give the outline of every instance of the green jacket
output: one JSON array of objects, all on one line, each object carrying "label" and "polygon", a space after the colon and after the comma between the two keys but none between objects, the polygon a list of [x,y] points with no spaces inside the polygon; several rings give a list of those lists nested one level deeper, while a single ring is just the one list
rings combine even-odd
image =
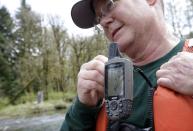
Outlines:
[{"label": "green jacket", "polygon": [[[100,106],[97,106],[93,108],[90,108],[83,104],[77,99],[76,100],[69,109],[66,114],[64,122],[61,128],[61,131],[94,131],[96,122],[97,115],[100,110]],[[141,128],[149,127],[149,120],[147,110],[147,101],[148,95],[147,93],[148,85],[144,79],[143,79],[139,73],[134,71],[134,100],[133,104],[134,110],[131,115],[125,122],[127,122],[131,124],[133,124]],[[184,40],[181,40],[177,46],[175,47],[168,53],[164,56],[157,60],[146,65],[139,67],[133,67],[135,68],[139,68],[143,70],[145,74],[149,79],[152,83],[154,87],[156,86],[156,82],[157,80],[156,76],[156,72],[160,67],[163,63],[167,62],[171,57],[175,55],[182,50],[184,42]]]}]

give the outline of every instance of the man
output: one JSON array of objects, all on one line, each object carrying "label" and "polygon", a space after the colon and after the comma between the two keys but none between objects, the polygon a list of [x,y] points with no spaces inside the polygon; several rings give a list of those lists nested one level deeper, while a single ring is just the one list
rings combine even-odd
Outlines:
[{"label": "man", "polygon": [[[73,6],[72,11],[72,18],[75,24],[81,28],[89,28],[99,24],[102,26],[106,35],[109,40],[117,43],[119,50],[129,56],[132,60],[134,64],[134,68],[141,68],[154,85],[156,87],[158,79],[158,84],[165,85],[172,88],[175,90],[185,94],[193,95],[192,83],[187,86],[187,89],[182,90],[178,87],[180,86],[172,87],[171,86],[176,80],[175,76],[170,76],[171,72],[170,69],[174,67],[173,63],[178,63],[192,59],[192,55],[186,53],[183,61],[180,57],[185,55],[181,53],[175,56],[178,52],[182,51],[184,40],[180,40],[168,32],[164,19],[163,2],[162,0],[82,0]],[[61,130],[66,131],[95,131],[96,118],[101,107],[99,100],[104,97],[104,66],[108,59],[105,56],[99,55],[87,63],[83,64],[78,75],[77,92],[78,96],[75,102],[68,111],[63,125]],[[130,117],[123,121],[140,128],[146,128],[150,126],[150,122],[147,111],[147,93],[148,85],[142,77],[136,72],[134,72],[134,105],[133,103],[134,110]],[[172,72],[180,72],[178,67]],[[183,73],[182,76],[178,79],[184,79]],[[187,68],[192,69],[193,65],[192,65]],[[182,65],[184,69],[188,67]],[[193,74],[189,73],[189,77]],[[155,76],[157,71],[157,77]],[[170,61],[166,63],[169,59]]]}]

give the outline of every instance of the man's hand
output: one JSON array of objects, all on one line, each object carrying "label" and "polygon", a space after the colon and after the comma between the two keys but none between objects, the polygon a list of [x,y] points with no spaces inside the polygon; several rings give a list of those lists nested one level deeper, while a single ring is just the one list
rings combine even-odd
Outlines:
[{"label": "man's hand", "polygon": [[167,87],[180,93],[187,95],[193,95],[193,53],[184,52],[180,52],[175,56],[170,59],[167,63],[163,64],[157,72],[156,74],[158,79],[157,82],[157,84],[162,86]]},{"label": "man's hand", "polygon": [[81,102],[89,106],[96,106],[97,102],[102,98],[104,97],[104,74],[105,62],[109,61],[108,60],[108,58],[104,56],[100,55],[98,55],[92,60],[87,63],[86,63],[82,65],[78,75],[78,82],[77,87],[78,97],[80,101]]}]

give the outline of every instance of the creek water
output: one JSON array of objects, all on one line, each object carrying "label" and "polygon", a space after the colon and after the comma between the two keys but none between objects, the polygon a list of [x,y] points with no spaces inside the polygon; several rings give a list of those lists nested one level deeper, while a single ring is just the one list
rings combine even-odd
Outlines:
[{"label": "creek water", "polygon": [[0,118],[0,131],[59,131],[65,116],[64,114],[57,113],[59,114],[46,115],[42,115],[30,117],[11,118]]}]

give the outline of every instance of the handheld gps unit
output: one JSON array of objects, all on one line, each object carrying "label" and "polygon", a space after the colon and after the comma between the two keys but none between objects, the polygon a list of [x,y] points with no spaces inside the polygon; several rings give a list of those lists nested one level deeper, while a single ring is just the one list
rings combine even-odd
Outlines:
[{"label": "handheld gps unit", "polygon": [[131,60],[123,58],[122,59],[120,54],[116,43],[111,43],[109,47],[109,59],[108,61],[105,65],[105,100],[108,117],[109,120],[111,121],[115,121],[121,119],[130,115],[132,111],[133,93],[133,65],[131,61]]}]

